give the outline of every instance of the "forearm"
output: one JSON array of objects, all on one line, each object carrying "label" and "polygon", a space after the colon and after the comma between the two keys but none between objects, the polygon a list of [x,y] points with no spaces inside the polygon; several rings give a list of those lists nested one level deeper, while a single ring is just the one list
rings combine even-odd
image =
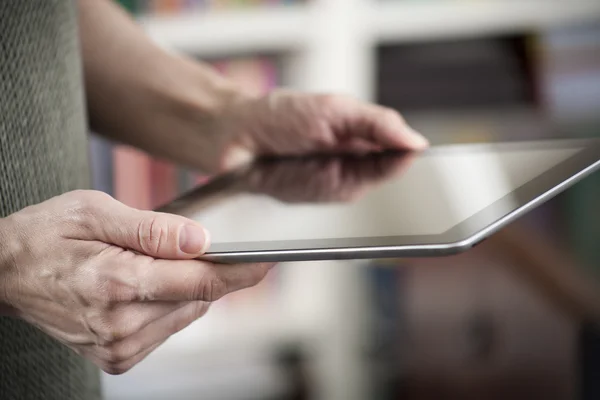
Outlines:
[{"label": "forearm", "polygon": [[210,125],[227,103],[240,94],[237,88],[208,67],[178,55],[167,53],[154,44],[124,11],[108,0],[79,0],[79,15],[86,91],[91,126],[94,131],[143,149],[157,155],[200,167],[198,163],[208,158],[213,141],[210,137]]}]

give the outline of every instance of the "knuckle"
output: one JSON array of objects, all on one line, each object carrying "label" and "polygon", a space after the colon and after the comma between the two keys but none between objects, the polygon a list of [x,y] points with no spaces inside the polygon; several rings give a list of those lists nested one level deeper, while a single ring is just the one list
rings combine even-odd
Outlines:
[{"label": "knuckle", "polygon": [[109,313],[113,312],[119,303],[136,301],[138,298],[135,286],[136,282],[132,276],[126,272],[120,271],[118,267],[104,268],[99,267],[97,263],[90,267],[85,266],[87,273],[80,275],[80,279],[84,280],[83,286],[79,292],[79,295],[90,309],[92,313],[99,313],[103,318]]},{"label": "knuckle", "polygon": [[110,280],[107,285],[105,292],[105,295],[102,300],[104,304],[110,307],[115,305],[119,303],[128,303],[134,301],[138,299],[137,292],[132,288],[128,285],[124,285]]},{"label": "knuckle", "polygon": [[111,322],[111,317],[103,317],[89,323],[90,330],[94,333],[93,334],[98,338],[98,342],[105,345],[119,341],[128,336],[128,332],[127,332],[121,327]]},{"label": "knuckle", "polygon": [[126,303],[138,300],[138,292],[136,282],[134,279],[123,276],[123,274],[118,271],[110,272],[111,276],[105,276],[105,274],[100,274],[92,279],[96,282],[93,283],[95,289],[93,299],[95,305],[104,310],[110,310],[116,305],[120,303]]},{"label": "knuckle", "polygon": [[167,245],[170,232],[168,219],[158,214],[148,218],[143,218],[138,227],[138,235],[139,245],[142,250],[150,254],[157,254],[163,247]]},{"label": "knuckle", "polygon": [[200,281],[197,288],[195,292],[196,292],[193,300],[200,300],[204,301],[211,302],[215,301],[221,298],[227,294],[227,284],[221,277],[214,273],[206,273]]},{"label": "knuckle", "polygon": [[210,307],[210,303],[206,302],[198,301],[194,302],[193,301],[193,306],[191,311],[190,318],[191,321],[195,320],[205,315]]},{"label": "knuckle", "polygon": [[114,327],[114,328],[109,331],[108,330],[107,336],[109,344],[110,343],[114,343],[122,340],[129,336],[130,332],[127,329],[118,327]]},{"label": "knuckle", "polygon": [[134,333],[135,329],[131,327],[125,322],[131,319],[131,316],[127,315],[123,313],[123,315],[119,315],[110,319],[108,324],[109,330],[109,338],[112,343],[120,341],[124,339]]},{"label": "knuckle", "polygon": [[208,308],[208,303],[200,302],[194,302],[182,318],[178,318],[177,320],[173,321],[169,329],[170,334],[173,334],[182,330],[188,326],[194,321],[202,316],[207,312]]},{"label": "knuckle", "polygon": [[84,229],[85,231],[93,230],[94,218],[100,214],[100,209],[108,202],[112,200],[112,197],[104,192],[92,190],[76,190],[71,192],[65,193],[63,198],[65,203],[63,208],[64,212],[62,216],[65,222]]},{"label": "knuckle", "polygon": [[114,339],[112,334],[112,330],[111,328],[104,318],[99,318],[99,319],[91,321],[88,324],[89,330],[97,337],[97,342],[103,345],[112,342]]},{"label": "knuckle", "polygon": [[262,264],[257,264],[253,265],[250,284],[253,286],[257,284],[263,280],[267,274],[271,267],[271,264],[264,264],[260,263]]},{"label": "knuckle", "polygon": [[106,357],[106,362],[110,365],[116,366],[123,362],[127,360],[127,359],[126,355],[112,350],[111,350],[107,352]]},{"label": "knuckle", "polygon": [[344,105],[348,101],[347,97],[341,95],[333,94],[324,94],[319,96],[319,102],[320,106],[326,109],[335,109]]},{"label": "knuckle", "polygon": [[111,196],[101,191],[93,190],[77,190],[71,193],[75,202],[77,203],[79,209],[84,210],[88,210],[97,208],[100,205],[108,201],[113,200]]},{"label": "knuckle", "polygon": [[209,295],[209,301],[215,301],[221,298],[227,294],[227,285],[225,281],[219,277],[215,277],[210,281],[209,288],[210,288]]},{"label": "knuckle", "polygon": [[132,367],[121,363],[115,363],[107,362],[102,365],[101,364],[101,369],[108,374],[113,375],[120,375],[128,371]]},{"label": "knuckle", "polygon": [[106,310],[111,308],[118,303],[118,291],[115,284],[111,283],[103,279],[95,278],[96,282],[93,286],[98,288],[99,290],[92,295],[92,303],[97,307],[101,309]]},{"label": "knuckle", "polygon": [[123,364],[134,356],[137,352],[133,345],[126,345],[121,342],[119,342],[109,346],[105,348],[106,352],[105,361],[110,364],[115,365]]},{"label": "knuckle", "polygon": [[199,318],[207,313],[210,307],[210,303],[204,302],[195,302],[194,304],[193,317],[195,319]]},{"label": "knuckle", "polygon": [[169,335],[175,334],[176,333],[182,330],[188,326],[192,321],[191,317],[188,316],[188,318],[180,318],[172,322],[168,328]]}]

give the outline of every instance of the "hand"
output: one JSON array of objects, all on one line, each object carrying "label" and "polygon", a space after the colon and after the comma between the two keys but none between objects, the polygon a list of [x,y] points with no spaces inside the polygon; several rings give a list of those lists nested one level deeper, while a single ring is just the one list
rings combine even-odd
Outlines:
[{"label": "hand", "polygon": [[230,292],[254,285],[264,277],[272,264],[236,265],[217,265],[196,260],[209,246],[209,236],[198,223],[179,216],[131,209],[103,193],[90,191],[75,191],[53,198],[45,202],[22,210],[0,221],[0,302],[11,314],[31,323],[95,363],[110,374],[123,373],[140,361],[170,336],[206,313],[210,303]]},{"label": "hand", "polygon": [[273,155],[295,155],[321,153],[360,153],[378,151],[386,149],[419,150],[427,147],[428,143],[423,137],[410,128],[396,111],[376,105],[363,103],[348,97],[329,95],[312,95],[280,90],[263,97],[236,96],[224,106],[217,116],[210,130],[212,135],[216,140],[214,156],[219,170],[229,168],[256,156]]},{"label": "hand", "polygon": [[258,162],[240,179],[243,191],[265,194],[285,202],[293,203],[310,202],[346,202],[358,199],[375,186],[387,180],[404,172],[411,164],[415,157],[414,153],[401,154],[372,154],[364,156],[294,158],[281,160],[266,160]]}]

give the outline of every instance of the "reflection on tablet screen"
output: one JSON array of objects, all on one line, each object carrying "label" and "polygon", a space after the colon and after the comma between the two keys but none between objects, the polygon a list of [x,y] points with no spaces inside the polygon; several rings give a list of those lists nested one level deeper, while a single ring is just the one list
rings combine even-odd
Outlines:
[{"label": "reflection on tablet screen", "polygon": [[441,234],[581,150],[579,147],[522,149],[515,147],[500,152],[481,148],[477,151],[463,151],[463,146],[452,146],[442,150],[427,152],[421,155],[367,157],[363,159],[304,159],[265,163],[247,172],[241,179],[240,190],[236,194],[197,212],[193,217],[210,230],[214,243],[261,241]]}]

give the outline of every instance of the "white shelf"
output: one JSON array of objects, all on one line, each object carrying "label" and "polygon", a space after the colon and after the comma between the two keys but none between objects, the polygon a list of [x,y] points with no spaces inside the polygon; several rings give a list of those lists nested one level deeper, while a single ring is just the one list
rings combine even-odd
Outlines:
[{"label": "white shelf", "polygon": [[[417,2],[400,0],[394,1],[354,0],[348,2],[348,7],[360,7],[362,11],[357,22],[368,41],[402,42],[458,36],[541,30],[556,26],[587,21],[600,21],[600,0],[488,0],[474,1],[436,0]],[[139,20],[150,36],[166,47],[199,55],[224,55],[273,51],[291,51],[310,46],[314,28],[327,29],[327,25],[314,24],[315,20],[323,17],[322,13],[331,9],[328,4],[333,0],[314,0],[308,5],[293,5],[243,10],[221,11],[164,17],[144,17]],[[326,17],[334,27],[340,15],[336,14]]]},{"label": "white shelf", "polygon": [[219,11],[207,13],[197,13],[179,16],[165,17],[144,17],[139,20],[146,31],[154,40],[168,48],[200,55],[228,55],[238,53],[292,50],[304,44],[309,20],[307,7],[297,6],[286,6],[234,11]]},{"label": "white shelf", "polygon": [[382,41],[401,42],[450,37],[544,30],[573,23],[592,21],[600,21],[600,0],[488,0],[474,1],[438,0],[420,2],[398,1],[387,1],[373,7],[370,16],[370,28],[375,40]]}]

